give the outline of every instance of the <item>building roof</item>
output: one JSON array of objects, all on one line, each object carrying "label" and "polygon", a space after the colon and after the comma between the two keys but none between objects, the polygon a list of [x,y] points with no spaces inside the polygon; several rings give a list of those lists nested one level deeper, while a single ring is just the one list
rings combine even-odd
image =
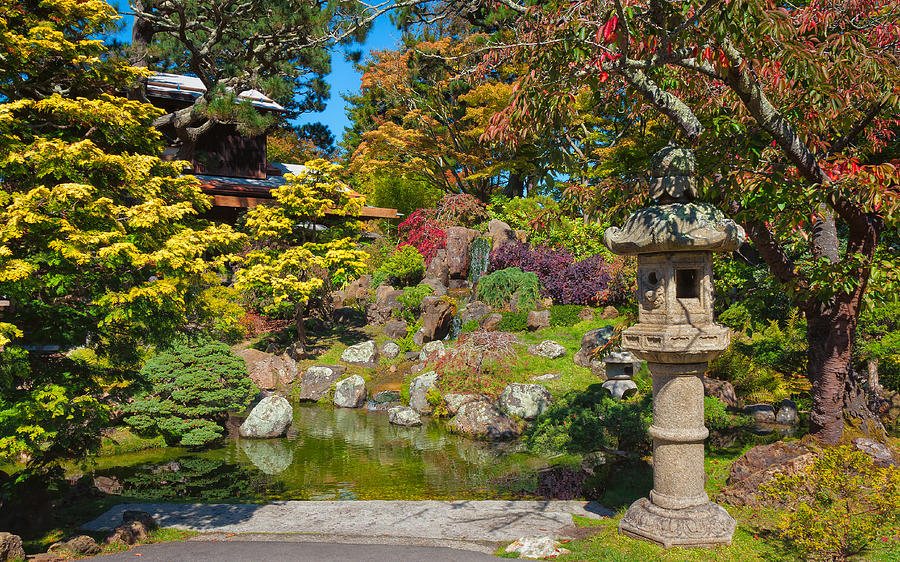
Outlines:
[{"label": "building roof", "polygon": [[[158,72],[147,79],[146,89],[147,95],[165,98],[190,101],[199,97],[206,92],[206,87],[198,77]],[[242,100],[249,101],[253,106],[274,111],[286,111],[285,108],[264,94],[254,89],[241,92],[238,97]]]},{"label": "building roof", "polygon": [[[214,205],[219,207],[248,208],[272,200],[271,190],[287,183],[286,174],[300,174],[306,170],[306,166],[295,164],[271,163],[267,164],[278,171],[274,174],[268,174],[266,179],[243,178],[194,174],[201,183],[201,189],[213,198]],[[362,206],[359,217],[366,218],[396,218],[400,216],[396,209],[367,206]],[[364,196],[348,188],[346,193],[352,198]]]}]

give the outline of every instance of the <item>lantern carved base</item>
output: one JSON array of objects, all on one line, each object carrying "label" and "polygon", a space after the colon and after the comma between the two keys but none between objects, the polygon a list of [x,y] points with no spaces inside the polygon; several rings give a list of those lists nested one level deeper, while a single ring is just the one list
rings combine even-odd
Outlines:
[{"label": "lantern carved base", "polygon": [[619,523],[619,532],[633,538],[650,541],[666,548],[675,546],[712,547],[721,544],[730,545],[736,526],[736,520],[722,507],[710,501],[701,505],[680,509],[668,509],[655,505],[649,498],[641,498],[632,504]]}]

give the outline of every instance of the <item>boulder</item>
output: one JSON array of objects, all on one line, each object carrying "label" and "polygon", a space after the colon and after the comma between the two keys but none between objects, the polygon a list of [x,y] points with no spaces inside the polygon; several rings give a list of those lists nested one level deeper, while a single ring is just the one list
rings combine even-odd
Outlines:
[{"label": "boulder", "polygon": [[578,318],[582,321],[587,321],[594,320],[595,316],[593,309],[589,308],[584,308],[578,313]]},{"label": "boulder", "polygon": [[740,401],[737,396],[733,385],[729,382],[703,376],[701,379],[703,383],[705,395],[714,397],[720,400],[728,406],[734,408],[740,408]]},{"label": "boulder", "polygon": [[430,262],[427,265],[425,275],[426,278],[433,278],[439,280],[443,286],[447,286],[449,282],[449,269],[447,261],[447,252],[444,248],[436,251]]},{"label": "boulder", "polygon": [[423,329],[419,328],[413,336],[413,344],[418,347],[422,347],[425,342],[424,333]]},{"label": "boulder", "polygon": [[521,431],[516,422],[491,403],[484,401],[473,401],[462,405],[449,423],[449,428],[454,432],[471,437],[497,441],[515,439],[520,435]]},{"label": "boulder", "polygon": [[51,545],[48,549],[47,553],[74,554],[74,555],[87,556],[97,554],[102,550],[94,539],[86,535],[79,535],[66,538]]},{"label": "boulder", "polygon": [[502,315],[498,313],[493,313],[485,317],[481,324],[481,328],[486,331],[497,331],[502,320]]},{"label": "boulder", "polygon": [[442,396],[448,414],[452,416],[456,415],[461,406],[470,402],[485,400],[484,396],[477,394],[461,394],[451,393]]},{"label": "boulder", "polygon": [[252,409],[248,417],[241,425],[239,431],[240,436],[246,438],[271,438],[283,436],[293,421],[293,410],[289,402],[283,397],[275,395],[264,398]]},{"label": "boulder", "polygon": [[[308,357],[308,353],[302,343],[298,341],[293,343],[287,347],[283,355],[295,361],[300,361],[305,359]],[[296,374],[296,370],[295,368],[294,374]]]},{"label": "boulder", "polygon": [[366,326],[367,318],[365,313],[356,308],[350,307],[342,307],[340,308],[336,308],[332,313],[332,318],[336,324],[359,327]]},{"label": "boulder", "polygon": [[[136,510],[124,510],[122,517],[122,523],[128,523],[134,521],[140,522],[150,531],[156,530],[158,528],[158,524],[152,515],[148,512]],[[173,461],[174,464],[179,464]],[[180,464],[178,468],[180,469]]]},{"label": "boulder", "polygon": [[492,250],[495,251],[509,244],[514,243],[517,241],[514,230],[506,223],[497,219],[492,219],[488,224],[488,230],[490,237],[492,240]]},{"label": "boulder", "polygon": [[606,381],[602,384],[602,388],[608,391],[615,400],[620,400],[637,392],[638,388],[636,384],[631,379],[615,379]]},{"label": "boulder", "polygon": [[784,399],[780,404],[775,417],[775,422],[780,425],[795,425],[799,424],[799,415],[797,403],[789,399]]},{"label": "boulder", "polygon": [[421,361],[433,362],[442,357],[446,354],[445,344],[441,341],[430,341],[424,345],[419,353],[418,359]]},{"label": "boulder", "polygon": [[421,425],[422,421],[419,413],[413,408],[405,406],[397,406],[388,410],[389,422],[394,425],[398,425],[407,427]]},{"label": "boulder", "polygon": [[523,419],[530,420],[539,416],[549,405],[551,401],[551,395],[545,387],[539,384],[532,384],[512,383],[507,386],[499,397],[499,404],[501,409],[508,414],[517,416]]},{"label": "boulder", "polygon": [[753,418],[755,422],[760,423],[774,424],[776,421],[776,412],[773,406],[766,404],[754,404],[744,407],[744,413],[745,413]]},{"label": "boulder", "polygon": [[385,357],[389,359],[395,358],[400,354],[402,350],[400,346],[393,342],[389,341],[384,344],[381,349],[381,354]]},{"label": "boulder", "polygon": [[368,341],[353,345],[345,349],[341,355],[341,361],[349,364],[371,368],[377,367],[379,357],[378,348],[376,342],[372,340]]},{"label": "boulder", "polygon": [[478,231],[464,227],[452,226],[447,229],[446,253],[449,276],[452,279],[464,279],[468,277],[469,268],[470,262],[469,249],[472,242],[478,235]]},{"label": "boulder", "polygon": [[436,372],[432,371],[428,371],[411,380],[409,388],[410,406],[411,407],[421,413],[430,413],[434,407],[428,401],[427,397],[428,391],[434,387],[437,381],[438,376]]},{"label": "boulder", "polygon": [[472,321],[479,321],[481,320],[492,312],[491,306],[481,301],[472,301],[460,313],[460,320],[463,325]]},{"label": "boulder", "polygon": [[785,442],[779,441],[771,444],[754,447],[732,464],[726,486],[717,498],[718,503],[725,502],[733,505],[757,507],[767,505],[771,505],[771,501],[759,492],[759,486],[770,483],[777,474],[796,475],[815,462],[815,454],[797,442]]},{"label": "boulder", "polygon": [[108,536],[104,540],[104,544],[109,545],[114,544],[119,545],[130,546],[147,539],[150,531],[145,524],[139,521],[124,522],[112,530]]},{"label": "boulder", "polygon": [[244,359],[250,379],[262,390],[274,390],[291,384],[295,379],[298,373],[297,363],[288,355],[276,355],[249,348],[235,351],[237,355]]},{"label": "boulder", "polygon": [[419,361],[420,359],[420,351],[408,351],[404,353],[404,359],[407,361]]},{"label": "boulder", "polygon": [[120,495],[123,491],[123,486],[116,477],[98,476],[94,478],[94,486],[102,493],[110,495]]},{"label": "boulder", "polygon": [[606,306],[600,314],[600,318],[604,320],[609,320],[617,318],[619,314],[618,310],[612,306]]},{"label": "boulder", "polygon": [[452,304],[448,299],[431,295],[425,297],[422,301],[422,330],[425,341],[432,341],[441,340],[448,335],[450,330],[455,311]]},{"label": "boulder", "polygon": [[[577,365],[588,368],[592,368],[594,363],[599,359],[599,352],[609,341],[612,337],[614,333],[614,329],[609,326],[605,326],[587,332],[582,336],[580,350],[575,354],[574,361]],[[603,368],[601,363],[600,368]]]},{"label": "boulder", "polygon": [[370,294],[372,277],[371,275],[364,275],[349,284],[343,290],[341,294],[342,298],[342,305],[349,304],[351,305],[360,302],[367,302]]},{"label": "boulder", "polygon": [[544,382],[561,379],[562,375],[559,373],[550,373],[542,375],[535,376],[530,380],[537,382]]},{"label": "boulder", "polygon": [[529,330],[534,331],[542,328],[546,328],[551,325],[550,310],[545,310],[537,311],[536,309],[528,312],[526,321],[526,325]]},{"label": "boulder", "polygon": [[425,277],[418,285],[427,285],[431,287],[433,291],[432,294],[439,297],[447,295],[447,287],[440,279],[433,277]]},{"label": "boulder", "polygon": [[389,319],[386,323],[383,329],[383,334],[390,339],[401,339],[407,336],[408,330],[408,324],[405,320],[399,319]]},{"label": "boulder", "polygon": [[293,462],[293,451],[285,445],[284,440],[244,440],[240,441],[240,448],[255,467],[265,474],[272,475],[277,475],[288,469]]},{"label": "boulder", "polygon": [[336,383],[334,398],[333,402],[335,406],[343,408],[358,408],[364,406],[366,401],[367,391],[365,381],[360,375],[354,375]]},{"label": "boulder", "polygon": [[307,369],[302,377],[300,390],[299,399],[305,401],[318,401],[326,394],[331,387],[346,370],[346,367],[341,366],[316,365]]},{"label": "boulder", "polygon": [[0,532],[0,562],[24,561],[27,558],[22,545],[22,539],[17,535],[6,532]]},{"label": "boulder", "polygon": [[378,308],[383,309],[402,309],[402,304],[396,299],[403,295],[403,291],[386,284],[382,284],[376,288],[375,297],[375,303]]},{"label": "boulder", "polygon": [[523,537],[518,539],[506,547],[505,552],[510,553],[518,553],[519,558],[534,559],[541,560],[551,558],[555,558],[561,555],[570,553],[570,551],[562,547],[560,542],[549,536],[541,536],[537,537]]},{"label": "boulder", "polygon": [[858,437],[852,439],[852,443],[855,448],[865,453],[872,458],[876,466],[883,467],[893,466],[897,464],[892,451],[884,444],[867,437]]},{"label": "boulder", "polygon": [[528,346],[528,353],[532,355],[552,359],[563,357],[566,353],[565,347],[558,343],[552,340],[545,340],[538,344],[533,344]]}]

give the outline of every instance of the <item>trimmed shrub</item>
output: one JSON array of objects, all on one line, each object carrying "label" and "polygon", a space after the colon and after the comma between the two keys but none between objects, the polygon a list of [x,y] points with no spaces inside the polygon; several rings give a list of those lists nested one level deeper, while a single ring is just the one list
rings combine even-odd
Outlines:
[{"label": "trimmed shrub", "polygon": [[232,352],[226,344],[219,342],[208,342],[194,345],[180,344],[151,358],[141,370],[140,375],[151,387],[150,391],[125,407],[125,422],[141,432],[158,432],[171,444],[186,446],[203,446],[221,438],[224,431],[223,424],[230,410],[244,410],[259,391],[249,377],[243,360]]},{"label": "trimmed shrub", "polygon": [[543,288],[542,294],[551,297],[556,304],[600,305],[613,302],[612,296],[621,299],[620,290],[611,294],[611,286],[615,286],[611,273],[612,267],[598,254],[576,262],[571,253],[542,246],[531,248],[522,242],[515,242],[499,249],[491,255],[491,269],[496,271],[515,266],[527,272],[532,272],[537,275]]},{"label": "trimmed shrub", "polygon": [[422,255],[416,248],[410,245],[406,245],[399,248],[390,256],[384,262],[373,274],[372,286],[376,287],[386,282],[396,287],[416,286],[422,279],[425,271],[425,262]]},{"label": "trimmed shrub", "polygon": [[405,287],[401,296],[396,299],[403,305],[402,314],[404,318],[410,323],[414,323],[420,314],[423,299],[427,296],[433,294],[434,290],[431,286],[422,284],[411,287]]},{"label": "trimmed shrub", "polygon": [[501,308],[509,305],[513,295],[518,293],[518,300],[517,307],[524,309],[532,307],[536,304],[540,296],[540,288],[538,276],[533,273],[527,273],[516,267],[496,271],[480,278],[477,287],[476,295],[478,299],[490,305],[494,308]]},{"label": "trimmed shrub", "polygon": [[580,305],[554,305],[549,308],[550,312],[550,322],[552,326],[558,326],[567,327],[575,325],[581,321],[579,314],[585,308]]},{"label": "trimmed shrub", "polygon": [[527,323],[527,312],[519,312],[517,313],[509,312],[502,313],[502,318],[497,328],[498,330],[508,332],[520,332],[528,330]]}]

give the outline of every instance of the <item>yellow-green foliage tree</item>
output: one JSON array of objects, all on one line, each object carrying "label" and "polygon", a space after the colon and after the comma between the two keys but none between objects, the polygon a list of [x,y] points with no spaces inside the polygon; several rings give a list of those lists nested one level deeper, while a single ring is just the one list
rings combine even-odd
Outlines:
[{"label": "yellow-green foliage tree", "polygon": [[303,173],[286,175],[287,183],[272,191],[275,204],[255,206],[247,214],[246,225],[253,242],[253,249],[246,255],[244,267],[237,272],[235,286],[246,294],[264,313],[286,316],[295,320],[298,340],[305,342],[304,320],[310,300],[324,295],[333,287],[340,286],[359,275],[365,268],[366,253],[358,249],[352,236],[346,235],[348,230],[357,226],[357,221],[345,222],[320,231],[328,216],[343,218],[358,214],[362,199],[349,197],[349,188],[336,177],[341,166],[318,158],[307,163]]},{"label": "yellow-green foliage tree", "polygon": [[227,226],[210,225],[196,219],[210,205],[194,178],[181,175],[183,163],[161,161],[162,137],[150,124],[162,112],[149,105],[125,99],[121,94],[143,74],[110,55],[99,37],[114,30],[120,16],[103,0],[0,0],[0,221],[0,293],[14,304],[2,317],[0,357],[0,460],[17,458],[30,461],[34,468],[49,468],[59,459],[76,455],[97,444],[105,412],[96,371],[61,354],[47,357],[24,352],[26,345],[58,345],[61,351],[82,346],[92,347],[107,368],[127,372],[138,364],[142,347],[170,342],[196,307],[195,295],[214,282],[216,265],[225,258],[209,259],[239,246],[242,236]]}]

